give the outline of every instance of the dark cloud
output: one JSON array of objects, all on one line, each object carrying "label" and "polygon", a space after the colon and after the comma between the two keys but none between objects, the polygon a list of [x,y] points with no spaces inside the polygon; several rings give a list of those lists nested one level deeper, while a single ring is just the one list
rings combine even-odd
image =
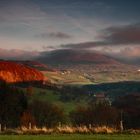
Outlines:
[{"label": "dark cloud", "polygon": [[130,25],[118,27],[111,27],[104,30],[102,37],[106,43],[107,42],[109,44],[115,45],[128,44],[140,44],[140,23],[138,24]]},{"label": "dark cloud", "polygon": [[71,44],[73,43],[69,44],[62,45],[59,47],[63,48],[72,49],[77,49],[78,50],[83,49],[87,49],[95,47],[107,45],[106,43],[101,41],[96,41],[98,42],[94,41],[96,42],[83,42],[75,44]]},{"label": "dark cloud", "polygon": [[140,24],[136,24],[132,25],[129,25],[117,27],[110,27],[105,29],[101,31],[100,35],[98,37],[99,41],[84,42],[75,44],[68,44],[62,45],[59,47],[63,48],[66,48],[71,49],[69,48],[76,49],[87,49],[99,47],[104,47],[109,46],[114,47],[120,45],[136,45],[140,44]]},{"label": "dark cloud", "polygon": [[72,36],[66,33],[60,32],[52,32],[48,33],[41,33],[40,35],[36,35],[36,37],[42,38],[45,39],[49,38],[50,39],[68,39],[72,38]]},{"label": "dark cloud", "polygon": [[42,48],[44,51],[47,50],[53,50],[57,48],[53,46],[42,46]]}]

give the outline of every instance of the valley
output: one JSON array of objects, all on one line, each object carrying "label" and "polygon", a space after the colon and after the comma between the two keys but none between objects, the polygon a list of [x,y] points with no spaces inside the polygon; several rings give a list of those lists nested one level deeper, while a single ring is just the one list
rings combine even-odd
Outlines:
[{"label": "valley", "polygon": [[[44,64],[38,61],[6,61],[2,60],[0,64],[1,69],[0,70],[10,73],[15,81],[8,81],[4,78],[8,75],[4,74],[3,76],[1,73],[1,85],[3,82],[9,85],[5,86],[2,85],[2,88],[6,88],[8,96],[12,96],[14,89],[18,94],[18,90],[23,91],[21,92],[25,97],[23,98],[27,99],[28,107],[33,107],[34,111],[41,111],[40,104],[42,107],[49,106],[54,106],[54,110],[50,110],[55,112],[55,108],[59,110],[63,114],[55,114],[58,115],[63,115],[66,124],[72,124],[71,115],[80,108],[84,111],[83,109],[87,109],[88,112],[89,107],[95,106],[101,104],[106,105],[110,108],[111,107],[115,107],[114,105],[119,103],[125,103],[124,98],[129,99],[126,105],[127,110],[125,111],[131,114],[131,109],[129,112],[129,108],[127,108],[130,99],[132,99],[131,103],[135,102],[139,103],[140,91],[140,73],[137,66],[122,64],[115,63],[114,65],[106,64],[93,64],[89,63],[79,64],[72,63],[62,64],[56,65],[48,64]],[[137,106],[129,106],[135,109],[134,110],[137,116],[138,112],[139,105]],[[26,110],[23,112],[28,114],[28,110]],[[119,111],[116,110],[116,113],[119,114]],[[29,110],[31,114],[33,110]],[[74,117],[75,121],[78,119]],[[6,63],[8,65],[2,65]],[[43,108],[45,109],[42,113],[47,109]],[[38,110],[35,108],[38,107]],[[82,122],[85,123],[86,121]],[[0,92],[3,93],[3,91]]]}]

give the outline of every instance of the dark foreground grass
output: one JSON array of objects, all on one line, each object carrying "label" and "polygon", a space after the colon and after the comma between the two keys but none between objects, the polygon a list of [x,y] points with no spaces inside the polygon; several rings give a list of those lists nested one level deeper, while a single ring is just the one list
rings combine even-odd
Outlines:
[{"label": "dark foreground grass", "polygon": [[94,135],[89,135],[81,134],[83,135],[78,134],[74,134],[68,135],[69,134],[63,135],[57,134],[59,135],[0,135],[0,140],[140,140],[140,135],[118,135],[120,134],[116,135],[98,135],[100,134],[96,135],[98,134]]}]

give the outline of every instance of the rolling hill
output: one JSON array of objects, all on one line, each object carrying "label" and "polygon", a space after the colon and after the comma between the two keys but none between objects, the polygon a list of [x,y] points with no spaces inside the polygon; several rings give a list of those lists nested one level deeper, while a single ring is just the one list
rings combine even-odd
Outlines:
[{"label": "rolling hill", "polygon": [[91,51],[92,52],[88,51],[84,51],[70,50],[66,49],[64,50],[57,50],[49,52],[47,52],[41,55],[41,56],[37,59],[41,62],[54,65],[59,64],[63,64],[67,65],[72,64],[102,64],[114,65],[118,65],[121,63],[117,61],[110,57],[99,53],[94,51],[95,52]]},{"label": "rolling hill", "polygon": [[[71,81],[77,81],[77,76],[73,76],[73,74],[78,75],[78,77],[85,79],[87,79],[83,81],[89,81],[87,84],[90,82],[94,84],[103,83],[113,82],[126,81],[139,81],[140,79],[140,72],[138,71],[139,67],[122,63],[113,58],[99,53],[95,51],[90,51],[92,52],[86,51],[82,51],[78,52],[77,50],[54,50],[56,51],[47,52],[42,54],[37,60],[42,63],[46,64],[62,72],[63,76],[62,75],[58,75],[51,73],[53,76],[58,77],[58,82],[60,81],[64,81],[68,77],[70,77]],[[64,79],[64,80],[60,80],[60,79]],[[61,83],[65,83],[67,82],[63,82]],[[65,76],[64,77],[64,78],[61,77]],[[86,82],[83,83],[86,84]]]},{"label": "rolling hill", "polygon": [[40,82],[44,80],[44,75],[40,72],[37,70],[27,66],[17,63],[10,61],[0,61],[0,80],[3,81],[7,82],[8,83],[13,83],[28,82]]}]

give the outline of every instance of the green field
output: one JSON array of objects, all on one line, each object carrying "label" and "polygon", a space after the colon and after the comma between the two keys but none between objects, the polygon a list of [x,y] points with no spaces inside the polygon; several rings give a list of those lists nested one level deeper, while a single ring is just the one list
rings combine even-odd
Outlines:
[{"label": "green field", "polygon": [[0,136],[0,140],[140,140],[140,135],[96,135],[98,134],[94,135],[86,135],[74,134],[70,135],[66,134],[68,135],[35,135],[37,136],[33,135],[2,135]]},{"label": "green field", "polygon": [[87,102],[86,99],[82,100],[82,99],[77,102],[78,101],[70,101],[64,102],[60,100],[60,94],[61,94],[60,92],[56,92],[52,90],[46,89],[37,88],[33,87],[33,94],[31,98],[29,99],[34,100],[46,101],[54,104],[64,109],[64,112],[67,114],[76,108],[76,106],[83,105],[87,105],[86,102]]},{"label": "green field", "polygon": [[[32,87],[33,93],[29,98],[30,102],[32,100],[37,100],[49,102],[54,104],[64,109],[64,112],[67,114],[72,111],[78,106],[86,106],[88,103],[92,98],[87,94],[80,94],[73,88],[73,94],[72,92],[68,90],[62,93],[61,91],[51,89],[47,89]],[[140,82],[134,82],[130,81],[132,82],[124,82],[112,83],[97,85],[86,85],[82,87],[86,89],[87,89],[91,91],[94,91],[94,93],[105,93],[109,98],[114,99],[118,98],[118,97],[123,95],[124,96],[128,94],[138,93],[140,92],[140,88],[139,86]],[[67,98],[71,100],[65,100],[67,101],[62,100],[62,97],[66,97]],[[26,89],[23,90],[26,92]]]}]

